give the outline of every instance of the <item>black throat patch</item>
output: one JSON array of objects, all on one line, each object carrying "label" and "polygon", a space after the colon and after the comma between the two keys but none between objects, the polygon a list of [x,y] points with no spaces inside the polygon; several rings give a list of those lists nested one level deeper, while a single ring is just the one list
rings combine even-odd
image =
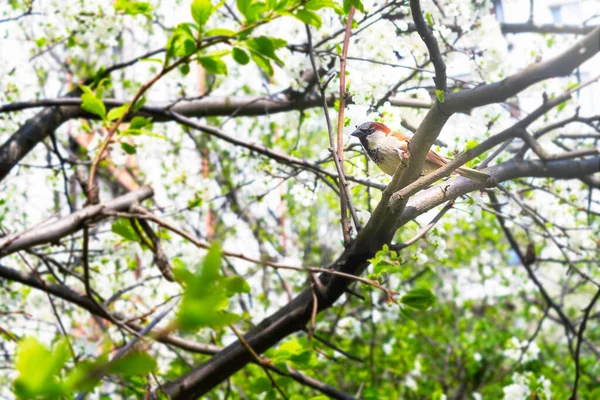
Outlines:
[{"label": "black throat patch", "polygon": [[381,163],[381,158],[382,158],[379,150],[370,148],[369,145],[368,141],[365,137],[361,137],[359,140],[366,151],[369,157],[377,164]]}]

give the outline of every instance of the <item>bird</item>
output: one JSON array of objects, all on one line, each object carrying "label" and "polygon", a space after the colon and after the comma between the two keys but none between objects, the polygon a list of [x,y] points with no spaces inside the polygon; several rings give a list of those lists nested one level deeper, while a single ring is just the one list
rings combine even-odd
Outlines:
[{"label": "bird", "polygon": [[[403,157],[408,156],[408,144],[412,137],[400,132],[393,132],[383,123],[369,121],[361,124],[351,135],[358,138],[366,151],[370,159],[375,162],[380,169],[388,175],[393,176]],[[430,150],[426,157],[423,173],[426,175],[447,164],[449,160],[431,150]],[[485,172],[465,167],[459,167],[455,172],[462,176],[478,182],[486,182],[491,176]]]}]

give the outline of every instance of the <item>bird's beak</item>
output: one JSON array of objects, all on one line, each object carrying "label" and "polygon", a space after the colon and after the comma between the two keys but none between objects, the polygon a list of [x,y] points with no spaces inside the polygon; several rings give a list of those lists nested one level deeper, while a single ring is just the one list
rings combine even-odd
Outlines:
[{"label": "bird's beak", "polygon": [[355,130],[352,134],[351,132],[351,136],[353,136],[359,138],[364,137],[364,132],[359,129],[357,130]]}]

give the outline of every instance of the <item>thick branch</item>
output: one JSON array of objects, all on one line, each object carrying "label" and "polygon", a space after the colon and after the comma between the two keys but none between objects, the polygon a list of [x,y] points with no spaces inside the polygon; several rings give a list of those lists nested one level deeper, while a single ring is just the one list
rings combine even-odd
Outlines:
[{"label": "thick branch", "polygon": [[500,24],[502,33],[507,34],[533,33],[544,34],[576,34],[581,35],[588,34],[598,26],[568,25],[558,25],[548,24],[538,25],[529,22],[527,23],[504,23]]},{"label": "thick branch", "polygon": [[560,54],[554,57],[539,63],[531,65],[525,69],[503,80],[464,91],[448,94],[441,108],[445,114],[449,115],[453,113],[489,104],[502,102],[530,86],[543,80],[556,77],[567,76],[577,67],[595,55],[600,51],[600,26]]},{"label": "thick branch", "polygon": [[24,232],[13,234],[3,238],[0,242],[0,257],[41,244],[48,243],[58,243],[60,239],[81,229],[88,223],[103,218],[103,210],[120,211],[128,211],[131,205],[140,202],[153,196],[153,191],[151,187],[146,186],[101,204],[86,207],[54,222],[47,222],[32,228]]}]

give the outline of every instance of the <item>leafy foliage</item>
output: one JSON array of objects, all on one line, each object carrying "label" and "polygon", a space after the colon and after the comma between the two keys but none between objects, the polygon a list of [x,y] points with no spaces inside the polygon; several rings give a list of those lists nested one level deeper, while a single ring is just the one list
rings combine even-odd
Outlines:
[{"label": "leafy foliage", "polygon": [[220,269],[222,256],[218,244],[213,244],[209,250],[203,263],[196,267],[196,271],[192,272],[182,267],[176,268],[174,272],[177,280],[182,283],[185,288],[177,318],[177,324],[182,330],[193,331],[205,327],[218,329],[235,322],[241,319],[239,315],[227,311],[229,299],[236,294],[250,292],[250,287],[244,279],[238,276],[225,277],[221,275]]}]

